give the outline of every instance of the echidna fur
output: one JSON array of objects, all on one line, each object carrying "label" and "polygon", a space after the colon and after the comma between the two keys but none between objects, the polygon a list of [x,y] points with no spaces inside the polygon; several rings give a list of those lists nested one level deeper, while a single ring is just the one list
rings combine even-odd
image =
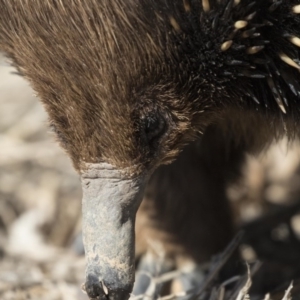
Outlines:
[{"label": "echidna fur", "polygon": [[[171,20],[172,27],[179,33],[178,44],[183,57],[188,54],[194,56],[195,66],[194,72],[202,74],[207,82],[211,82],[213,87],[224,84],[228,88],[233,84],[232,89],[238,90],[240,94],[253,101],[260,106],[267,108],[278,106],[283,113],[287,113],[290,106],[299,111],[300,91],[300,6],[299,1],[279,0],[257,0],[253,1],[245,0],[202,0],[202,6],[200,1],[184,1],[185,7],[187,13],[182,20]],[[240,77],[250,79],[243,81],[243,85],[237,86],[235,80]],[[186,57],[186,60],[191,60],[191,57]]]},{"label": "echidna fur", "polygon": [[[135,164],[152,163],[155,156],[160,164],[163,159],[168,163],[175,158],[184,145],[192,141],[199,132],[204,132],[207,126],[222,119],[235,119],[236,114],[246,115],[248,110],[260,117],[269,116],[267,127],[274,127],[260,140],[263,145],[266,135],[280,136],[285,130],[285,123],[289,135],[296,133],[300,114],[300,0],[141,0],[137,2],[133,0],[105,0],[35,1],[0,0],[0,49],[6,52],[20,71],[32,84],[44,104],[61,143],[75,162],[82,161],[96,162],[110,159],[116,166],[139,156]],[[153,106],[157,110],[163,108],[166,119],[177,130],[170,130],[163,146],[149,150],[135,142],[140,140],[139,131],[141,120],[146,117]],[[237,139],[235,135],[246,136],[250,145],[249,127],[242,132],[235,129],[240,125],[233,125],[232,139]],[[227,109],[233,108],[238,113],[219,116]],[[126,130],[119,130],[125,124]]]},{"label": "echidna fur", "polygon": [[[250,144],[256,140],[250,136],[265,129],[245,119],[245,130],[238,127],[248,115],[260,118],[271,115],[264,132],[257,143],[264,144],[273,133],[269,122],[278,123],[278,116],[285,120],[291,117],[295,119],[292,129],[299,135],[298,125],[300,121],[300,0],[100,0],[34,0],[0,0],[0,49],[6,52],[18,68],[30,81],[44,103],[59,139],[79,171],[88,164],[108,163],[116,169],[127,170],[129,178],[137,178],[164,163],[173,161],[186,144],[196,139],[199,132],[204,130],[203,145],[212,131],[213,143],[233,143],[241,136]],[[209,182],[208,189],[222,191],[226,174],[221,167],[211,168],[222,155],[226,156],[226,164],[239,159],[239,152],[243,152],[249,145],[244,145],[231,152],[221,145],[221,152],[217,145],[212,152],[204,147],[205,168],[210,170],[207,181],[220,177],[221,187]],[[87,292],[92,299],[102,293],[98,282],[102,277],[87,278]],[[183,210],[185,196],[180,189],[178,207],[171,196],[175,223],[181,225],[177,217]],[[163,129],[154,135],[154,142],[149,141],[151,118],[158,120]],[[227,125],[228,119],[233,121],[228,135],[221,136],[213,126]],[[122,283],[128,293],[133,282],[132,278]],[[214,210],[227,218],[227,214],[214,204]],[[224,199],[217,194],[216,199],[205,199],[211,203]],[[188,239],[194,245],[197,235],[190,235]],[[132,265],[124,266],[122,261],[122,270],[133,269]],[[198,208],[206,207],[197,198]],[[170,215],[169,209],[162,219]],[[105,197],[110,200],[110,195],[105,193]],[[113,278],[110,287],[115,287]],[[181,236],[189,235],[185,230]],[[235,159],[228,159],[231,154]]]}]

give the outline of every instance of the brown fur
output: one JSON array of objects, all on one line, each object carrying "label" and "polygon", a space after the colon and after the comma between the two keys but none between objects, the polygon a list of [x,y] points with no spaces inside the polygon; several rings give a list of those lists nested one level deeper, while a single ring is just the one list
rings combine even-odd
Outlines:
[{"label": "brown fur", "polygon": [[[257,89],[264,99],[270,100],[270,92],[265,92],[264,85],[257,85],[254,79],[235,77],[231,81],[224,78],[219,71],[224,68],[226,55],[219,48],[224,41],[224,31],[218,32],[210,30],[205,22],[199,24],[195,33],[189,13],[196,10],[195,16],[200,16],[200,1],[164,0],[84,0],[0,0],[0,49],[6,52],[23,75],[29,80],[44,104],[60,141],[72,159],[76,168],[80,170],[85,162],[108,162],[120,168],[130,167],[133,175],[145,170],[153,170],[161,164],[171,162],[187,143],[198,138],[199,133],[205,132],[199,152],[195,143],[172,165],[158,169],[149,182],[145,205],[153,207],[153,214],[145,224],[150,233],[144,236],[157,236],[157,226],[163,230],[162,239],[166,244],[170,257],[179,252],[182,245],[189,255],[198,261],[202,261],[223,247],[230,237],[231,228],[230,215],[226,202],[225,189],[229,172],[238,167],[246,150],[260,150],[273,139],[285,134],[293,137],[299,124],[299,104],[292,100],[286,117],[271,100],[267,109],[263,104],[257,106],[243,91]],[[140,122],[149,112],[157,110],[164,113],[168,126],[167,132],[153,151],[141,141]],[[214,53],[203,49],[203,44],[213,43]],[[185,181],[181,181],[181,172],[190,172]],[[203,242],[207,248],[197,252]],[[202,70],[195,68],[204,61]],[[199,220],[207,225],[204,231]],[[220,228],[226,228],[225,233],[220,234]],[[229,27],[225,19],[223,29]],[[216,58],[218,65],[210,63]],[[296,71],[292,69],[291,74],[297,76]],[[164,233],[170,237],[171,244]],[[286,1],[292,5],[295,1]],[[214,243],[211,238],[217,236]],[[299,98],[289,95],[294,100]],[[214,236],[208,236],[211,231]]]},{"label": "brown fur", "polygon": [[81,1],[77,0],[67,1],[2,1],[0,3],[0,49],[4,50],[31,83],[45,105],[59,138],[78,168],[80,162],[94,162],[106,160],[123,167],[127,164],[145,164],[145,157],[141,157],[138,142],[134,140],[136,128],[131,120],[144,112],[139,109],[147,110],[147,106],[151,106],[155,96],[156,105],[162,105],[172,112],[171,117],[177,130],[176,136],[172,135],[168,138],[167,147],[164,154],[173,157],[177,152],[174,143],[179,144],[180,135],[190,127],[192,113],[187,103],[170,82],[172,78],[172,66],[166,64],[164,52],[168,51],[167,35],[160,30],[165,28],[154,8],[149,10],[145,16],[145,10],[150,6],[145,4],[136,5],[135,1],[101,1],[101,5],[95,0]]},{"label": "brown fur", "polygon": [[[82,1],[77,0],[65,1],[46,0],[32,1],[0,0],[0,49],[4,50],[31,83],[45,105],[50,117],[51,122],[62,144],[70,155],[79,170],[81,162],[92,162],[107,161],[121,167],[137,165],[134,172],[139,172],[143,167],[151,162],[151,167],[174,158],[185,143],[195,138],[195,132],[201,132],[218,112],[224,107],[239,104],[240,92],[228,89],[230,85],[205,74],[198,79],[191,76],[192,61],[184,63],[176,45],[178,30],[174,30],[174,19],[181,20],[185,7],[181,1],[114,1],[98,1],[94,0]],[[139,144],[138,121],[153,105],[168,112],[168,122],[172,129],[153,157]],[[244,81],[236,79],[233,85],[238,85]]]},{"label": "brown fur", "polygon": [[[198,263],[202,263],[210,259],[211,255],[217,253],[227,245],[231,239],[235,230],[230,206],[227,200],[226,192],[228,184],[237,179],[240,174],[240,167],[243,162],[247,150],[260,151],[268,145],[275,137],[271,132],[281,133],[266,126],[266,120],[254,113],[249,112],[245,115],[241,115],[235,110],[226,111],[225,117],[236,116],[232,121],[221,118],[218,124],[209,126],[201,138],[184,149],[173,164],[159,167],[152,176],[147,186],[144,199],[138,212],[136,225],[137,235],[136,247],[138,255],[145,252],[148,246],[148,241],[160,241],[163,245],[167,257],[176,263],[182,259],[190,259]],[[256,130],[252,130],[254,123]],[[237,126],[238,131],[234,130]]]}]

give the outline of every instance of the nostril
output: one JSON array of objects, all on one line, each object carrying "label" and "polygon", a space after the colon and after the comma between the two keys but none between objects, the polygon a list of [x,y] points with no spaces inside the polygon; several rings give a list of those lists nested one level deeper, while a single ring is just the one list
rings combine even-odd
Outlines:
[{"label": "nostril", "polygon": [[92,272],[87,275],[85,284],[82,287],[83,291],[87,294],[90,300],[128,300],[130,296],[132,289],[132,284],[126,285],[122,285],[122,282],[114,279],[113,281],[107,282],[101,279],[102,276],[97,276],[95,272]]},{"label": "nostril", "polygon": [[89,274],[87,277],[87,279],[85,285],[85,290],[87,294],[90,299],[101,300],[107,300],[108,298],[104,291],[102,287],[102,285],[99,281],[98,277],[93,274]]}]

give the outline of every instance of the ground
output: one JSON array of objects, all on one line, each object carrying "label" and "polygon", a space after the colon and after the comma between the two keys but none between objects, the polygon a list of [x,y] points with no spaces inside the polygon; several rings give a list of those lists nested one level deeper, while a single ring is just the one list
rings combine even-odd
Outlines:
[{"label": "ground", "polygon": [[82,292],[80,287],[84,280],[84,258],[82,254],[81,244],[77,242],[80,232],[81,194],[79,177],[73,169],[70,161],[57,144],[54,137],[49,131],[46,114],[42,106],[37,100],[27,82],[14,73],[14,69],[6,63],[2,55],[0,61],[0,195],[0,247],[1,251],[0,270],[0,300],[38,299],[53,300],[83,300],[87,298]]},{"label": "ground", "polygon": [[[27,83],[5,61],[4,57],[0,55],[0,269],[0,300],[11,300],[36,299],[43,300],[86,300],[86,295],[80,290],[84,279],[84,271],[85,263],[80,238],[81,216],[81,194],[79,178],[67,157],[58,146],[48,127],[46,114]],[[255,261],[257,254],[253,248],[263,255],[268,256],[268,247],[273,249],[278,266],[267,268],[258,278],[270,273],[269,277],[282,277],[288,280],[299,275],[298,262],[292,271],[283,264],[293,264],[293,260],[298,261],[298,249],[289,251],[286,241],[295,238],[298,244],[300,217],[295,213],[300,210],[296,200],[300,199],[300,150],[297,144],[291,145],[292,150],[287,154],[286,142],[282,141],[279,146],[274,146],[268,153],[257,158],[249,157],[244,167],[242,180],[228,188],[228,194],[232,202],[237,224],[242,227],[246,223],[246,236],[241,247],[243,258],[251,262]],[[222,300],[221,289],[215,289],[211,299],[217,298]],[[281,218],[282,212],[289,202],[294,206],[286,212],[286,217]],[[237,283],[236,291],[241,290],[247,277]],[[284,252],[275,251],[274,240],[281,245]],[[266,285],[272,290],[276,288],[270,279]],[[266,228],[266,223],[271,224],[268,232],[262,232],[261,228]],[[252,223],[255,219],[266,214],[268,216]],[[244,297],[244,295],[232,294],[231,297]],[[279,206],[281,213],[276,215],[276,210]],[[264,247],[256,246],[262,244],[260,238],[264,241]],[[284,281],[283,290],[288,286]],[[268,240],[270,234],[273,240]]]}]

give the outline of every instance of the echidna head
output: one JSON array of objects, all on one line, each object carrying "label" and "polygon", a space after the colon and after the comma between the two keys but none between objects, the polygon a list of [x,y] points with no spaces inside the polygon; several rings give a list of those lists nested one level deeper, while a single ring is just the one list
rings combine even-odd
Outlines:
[{"label": "echidna head", "polygon": [[30,81],[42,100],[49,114],[52,127],[82,176],[83,196],[83,224],[84,240],[87,259],[87,281],[85,287],[89,297],[99,299],[128,299],[134,280],[134,224],[136,211],[142,198],[144,184],[151,173],[158,165],[169,162],[176,157],[181,148],[218,117],[224,109],[234,106],[273,111],[277,114],[285,113],[295,108],[300,96],[299,71],[300,21],[298,16],[300,9],[296,0],[255,0],[251,2],[246,0],[167,0],[115,1],[75,0],[65,1],[43,0],[32,1],[0,0],[0,47],[11,57],[18,68]]}]

